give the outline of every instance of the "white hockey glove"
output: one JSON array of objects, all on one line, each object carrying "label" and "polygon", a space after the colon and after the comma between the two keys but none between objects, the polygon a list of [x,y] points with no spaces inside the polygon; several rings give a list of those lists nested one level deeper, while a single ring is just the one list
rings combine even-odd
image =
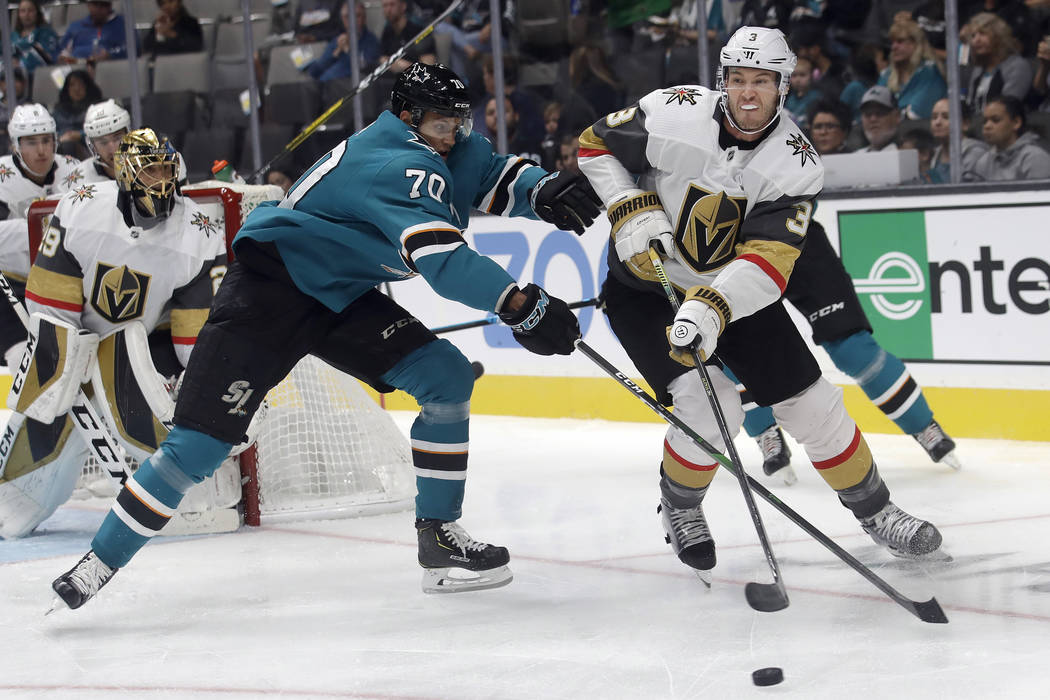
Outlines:
[{"label": "white hockey glove", "polygon": [[728,302],[713,288],[698,285],[687,292],[686,298],[675,317],[673,325],[667,328],[668,339],[671,345],[670,357],[681,364],[692,367],[695,363],[689,348],[695,343],[701,360],[706,362],[714,353],[719,335],[731,320],[732,315]]},{"label": "white hockey glove", "polygon": [[641,279],[656,280],[656,275],[648,255],[649,246],[655,241],[660,245],[662,257],[673,257],[674,249],[673,228],[656,192],[645,192],[633,188],[613,198],[608,205],[608,216],[612,226],[612,234],[617,255],[633,274]]}]

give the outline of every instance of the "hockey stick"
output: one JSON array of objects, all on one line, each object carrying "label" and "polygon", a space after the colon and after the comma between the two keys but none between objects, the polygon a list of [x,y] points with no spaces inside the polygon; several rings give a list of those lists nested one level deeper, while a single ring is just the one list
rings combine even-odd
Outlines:
[{"label": "hockey stick", "polygon": [[[948,619],[935,598],[920,602],[909,599],[869,569],[762,485],[749,476],[744,475],[750,488],[787,518],[894,601],[924,622],[933,623],[947,623]],[[580,339],[576,341],[576,348],[590,359],[622,386],[632,393],[668,423],[675,427],[701,447],[705,452],[733,474],[737,474],[736,467],[703,438],[593,349]]]},{"label": "hockey stick", "polygon": [[[754,526],[773,577],[773,582],[769,584],[750,582],[745,585],[745,597],[753,609],[766,612],[779,611],[789,606],[789,600],[781,577],[780,571],[751,491],[748,486],[746,475],[729,431],[724,414],[711,383],[710,377],[694,342],[689,348],[720,432],[730,457]],[[673,310],[677,313],[680,307],[676,293],[670,283],[654,244],[648,250],[649,257]]]},{"label": "hockey stick", "polygon": [[[431,329],[434,334],[440,334],[490,325],[492,325],[500,322],[499,316],[492,314],[484,319],[444,326]],[[576,309],[591,306],[601,306],[601,301],[597,298],[590,298],[567,304],[569,309]]]},{"label": "hockey stick", "polygon": [[[72,417],[74,425],[90,448],[95,459],[106,471],[109,476],[123,485],[130,476],[127,466],[124,449],[114,438],[99,417],[95,409],[87,399],[82,389],[79,389],[69,413]],[[0,272],[0,285],[9,303],[28,333],[30,325],[29,315],[4,275]],[[17,382],[19,373],[23,373],[28,367],[20,367],[14,376]],[[3,443],[7,444],[6,435]]]},{"label": "hockey stick", "polygon": [[287,144],[263,166],[248,178],[248,182],[255,182],[257,178],[271,167],[280,159],[293,151],[299,146],[327,121],[349,101],[369,87],[395,63],[402,58],[408,49],[421,41],[431,33],[436,25],[448,17],[462,4],[465,0],[453,0],[449,6],[410,41],[402,46],[396,51],[383,63],[378,66],[367,76],[348,94],[341,98],[327,109]]}]

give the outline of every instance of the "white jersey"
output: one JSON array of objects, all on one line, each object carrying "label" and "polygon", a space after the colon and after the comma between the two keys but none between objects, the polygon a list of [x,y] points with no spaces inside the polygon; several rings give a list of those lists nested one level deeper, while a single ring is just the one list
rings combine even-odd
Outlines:
[{"label": "white jersey", "polygon": [[27,178],[15,162],[15,156],[11,154],[0,157],[0,271],[13,280],[24,282],[29,272],[29,245],[27,223],[28,208],[34,201],[65,192],[69,189],[66,179],[79,163],[76,159],[62,155],[57,155],[45,182],[42,186]]},{"label": "white jersey", "polygon": [[[101,182],[114,182],[114,178],[109,176],[98,159],[93,156],[78,162],[76,167],[69,172],[65,179],[65,192],[78,185]],[[185,184],[187,179],[187,173],[183,157],[179,152],[179,169],[178,180],[180,184]]]},{"label": "white jersey", "polygon": [[223,228],[199,208],[193,200],[177,196],[174,208],[168,219],[149,229],[129,225],[117,204],[120,193],[115,183],[93,183],[80,186],[63,196],[53,214],[29,276],[26,292],[28,310],[45,312],[104,337],[129,321],[141,321],[149,332],[169,323],[176,352],[184,366],[208,313],[213,295],[225,271],[226,247]]},{"label": "white jersey", "polygon": [[[601,119],[580,136],[580,166],[606,205],[631,188],[657,192],[674,229],[675,253],[664,264],[670,280],[682,290],[699,284],[714,287],[729,302],[733,319],[750,315],[780,298],[802,246],[809,223],[813,200],[822,188],[824,168],[814,148],[794,123],[783,117],[757,142],[739,142],[725,131],[718,92],[697,86],[679,86],[651,92],[636,105]],[[613,253],[609,256],[611,272],[630,284],[639,285]]]}]

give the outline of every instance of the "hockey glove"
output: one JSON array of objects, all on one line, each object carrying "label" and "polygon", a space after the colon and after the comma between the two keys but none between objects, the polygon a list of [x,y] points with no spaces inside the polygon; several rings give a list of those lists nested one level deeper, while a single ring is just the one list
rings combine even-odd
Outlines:
[{"label": "hockey glove", "polygon": [[560,229],[573,231],[578,235],[583,235],[585,228],[590,226],[598,215],[602,203],[585,176],[568,171],[558,171],[548,175],[539,181],[531,192],[530,202],[535,213],[543,220],[556,226]]},{"label": "hockey glove", "polygon": [[674,248],[673,229],[656,192],[644,192],[640,190],[629,190],[614,198],[608,207],[608,214],[612,227],[612,234],[618,259],[636,276],[644,280],[656,280],[656,275],[648,255],[649,246],[654,242],[658,243],[662,255],[673,256]]},{"label": "hockey glove", "polygon": [[542,355],[551,355],[555,354],[570,355],[575,348],[574,341],[581,336],[577,319],[565,302],[555,297],[547,295],[543,289],[534,284],[528,284],[521,292],[527,296],[518,311],[499,312],[500,319],[510,327],[517,342],[531,352]]},{"label": "hockey glove", "polygon": [[705,361],[713,355],[719,336],[731,319],[731,311],[728,303],[717,291],[709,287],[699,286],[690,289],[687,293],[686,298],[675,317],[673,325],[667,328],[668,339],[671,345],[670,356],[679,363],[691,367],[696,365],[689,349],[695,343],[701,360]]}]

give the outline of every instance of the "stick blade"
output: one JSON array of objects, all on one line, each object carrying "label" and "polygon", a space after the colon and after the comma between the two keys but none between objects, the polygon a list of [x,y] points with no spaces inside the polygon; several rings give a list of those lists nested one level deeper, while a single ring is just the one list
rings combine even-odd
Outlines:
[{"label": "stick blade", "polygon": [[783,586],[777,583],[765,584],[750,582],[745,585],[745,596],[751,608],[763,612],[775,612],[787,608],[789,604],[789,600]]},{"label": "stick blade", "polygon": [[940,623],[945,624],[949,622],[943,610],[934,597],[929,600],[922,602],[913,602],[912,607],[913,612],[921,621],[929,623]]}]

